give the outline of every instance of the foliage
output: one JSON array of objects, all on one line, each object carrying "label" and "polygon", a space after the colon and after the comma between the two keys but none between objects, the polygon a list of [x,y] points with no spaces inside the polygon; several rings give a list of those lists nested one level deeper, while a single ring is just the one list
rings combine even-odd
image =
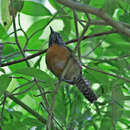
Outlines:
[{"label": "foliage", "polygon": [[[47,126],[51,129],[78,130],[117,130],[130,129],[129,118],[130,120],[130,94],[130,38],[126,35],[121,33],[112,26],[100,18],[95,15],[83,13],[67,7],[59,3],[59,0],[48,0],[49,4],[53,7],[55,11],[50,10],[49,6],[46,5],[44,0],[30,1],[24,1],[24,7],[16,10],[17,16],[11,12],[11,16],[8,8],[9,6],[9,1],[1,0],[2,3],[1,8],[0,35],[0,40],[4,47],[2,50],[2,61],[0,71],[0,129],[5,130],[25,130],[33,128],[37,130],[44,130]],[[80,43],[81,60],[83,64],[82,71],[85,78],[89,80],[92,88],[98,96],[98,101],[92,104],[86,100],[76,87],[63,82],[61,82],[58,92],[56,94],[57,83],[58,79],[46,68],[45,61],[45,53],[48,46],[49,28],[50,24],[57,32],[58,30],[70,48],[74,50],[77,44],[76,39],[82,37],[82,41]],[[104,11],[113,19],[121,24],[125,27],[130,30],[130,0],[81,0],[79,2]],[[32,18],[29,22],[29,27],[26,27],[23,22],[26,17]],[[52,128],[49,127],[50,120],[50,114],[52,114]],[[88,27],[83,36],[81,35],[87,24]],[[78,29],[77,34],[80,36],[76,36],[76,25]],[[13,22],[13,29],[9,29],[12,24]],[[14,6],[18,6],[16,2]],[[77,51],[76,54],[78,56]]]}]

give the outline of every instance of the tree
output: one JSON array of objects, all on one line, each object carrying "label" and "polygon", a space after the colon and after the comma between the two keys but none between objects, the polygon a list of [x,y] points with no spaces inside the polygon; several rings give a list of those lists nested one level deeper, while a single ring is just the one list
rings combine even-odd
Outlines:
[{"label": "tree", "polygon": [[[44,4],[45,3],[40,1],[32,2],[34,1],[8,0],[1,0],[1,13],[0,34],[0,38],[1,42],[0,47],[1,68],[0,69],[1,73],[0,78],[0,126],[2,130],[24,130],[34,128],[38,130],[49,129],[53,130],[58,129],[71,130],[75,129],[80,130],[104,130],[129,129],[129,119],[130,110],[128,101],[130,98],[129,94],[130,80],[130,37],[130,0],[81,0],[77,2],[74,0],[48,0],[49,4],[56,10],[52,12],[49,7]],[[71,49],[76,50],[75,53],[82,64],[83,75],[88,79],[91,84],[92,89],[96,92],[98,99],[95,103],[91,104],[86,100],[76,87],[63,82],[56,84],[58,80],[46,67],[44,59],[48,44],[48,37],[50,32],[48,26],[51,26],[61,34],[66,43]],[[27,27],[23,23],[24,17],[20,18],[22,14],[32,17],[31,25],[26,29],[23,28]],[[11,24],[13,29],[9,32]]]}]

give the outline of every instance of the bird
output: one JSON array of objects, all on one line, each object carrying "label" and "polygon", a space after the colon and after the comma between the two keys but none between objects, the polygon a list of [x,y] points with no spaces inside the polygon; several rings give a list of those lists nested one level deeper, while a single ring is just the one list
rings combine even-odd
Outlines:
[{"label": "bird", "polygon": [[52,27],[50,25],[50,31],[49,42],[48,51],[47,49],[45,60],[46,60],[47,68],[60,80],[62,80],[68,83],[69,84],[75,85],[85,97],[91,104],[97,100],[97,96],[96,95],[92,90],[90,87],[90,84],[88,80],[83,77],[82,72],[82,68],[72,50],[68,47],[66,45],[60,34],[60,33],[54,31]]}]

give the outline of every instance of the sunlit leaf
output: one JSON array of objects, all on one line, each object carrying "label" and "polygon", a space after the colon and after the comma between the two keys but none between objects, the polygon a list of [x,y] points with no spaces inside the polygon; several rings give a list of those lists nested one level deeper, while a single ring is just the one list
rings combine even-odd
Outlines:
[{"label": "sunlit leaf", "polygon": [[32,68],[20,68],[22,69],[17,69],[14,73],[20,74],[33,77],[38,79],[41,80],[42,80],[51,85],[52,83],[53,85],[53,79],[45,72],[38,69]]},{"label": "sunlit leaf", "polygon": [[2,95],[8,87],[11,81],[11,78],[8,77],[8,75],[4,75],[0,76],[0,98]]},{"label": "sunlit leaf", "polygon": [[31,1],[25,1],[24,4],[24,6],[22,10],[22,13],[33,16],[50,16],[51,14],[47,8],[43,5],[42,4]]},{"label": "sunlit leaf", "polygon": [[10,27],[12,23],[12,17],[10,16],[9,9],[9,1],[11,0],[1,0],[1,14],[2,20],[5,30],[8,30]]},{"label": "sunlit leaf", "polygon": [[4,27],[0,24],[0,39],[4,39],[8,37],[8,35]]}]

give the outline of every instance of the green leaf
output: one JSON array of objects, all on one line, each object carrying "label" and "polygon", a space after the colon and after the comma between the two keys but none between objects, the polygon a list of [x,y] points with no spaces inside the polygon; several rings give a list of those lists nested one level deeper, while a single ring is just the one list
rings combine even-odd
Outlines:
[{"label": "green leaf", "polygon": [[102,8],[104,4],[105,0],[101,0],[99,1],[95,0],[91,0],[89,3],[89,5],[99,8]]},{"label": "green leaf", "polygon": [[48,0],[52,6],[56,9],[58,9],[63,5],[61,5],[56,1],[58,0]]},{"label": "green leaf", "polygon": [[123,103],[124,97],[120,87],[118,84],[113,84],[112,87],[113,85],[112,90],[112,100],[108,108],[108,110],[107,114],[110,118],[111,116],[111,122],[113,122],[115,124],[120,120],[121,116],[123,113]]},{"label": "green leaf", "polygon": [[[11,71],[11,72],[15,72],[17,68],[18,69],[21,69],[22,67],[27,65],[26,62],[21,62],[19,63],[14,65],[10,65],[9,68]],[[21,57],[16,57],[18,58],[13,58],[13,60],[17,60]]]},{"label": "green leaf", "polygon": [[4,75],[0,76],[0,98],[2,95],[8,87],[11,81],[11,78],[8,77],[8,75]]},{"label": "green leaf", "polygon": [[5,70],[2,68],[0,68],[0,71],[4,73],[5,73]]},{"label": "green leaf", "polygon": [[27,129],[27,125],[26,127],[22,121],[21,123],[18,119],[18,121],[13,121],[12,119],[12,122],[7,124],[2,127],[2,129],[7,130],[26,130]]},{"label": "green leaf", "polygon": [[1,3],[1,14],[2,20],[5,30],[8,30],[10,27],[12,23],[12,17],[10,16],[9,9],[9,0],[2,0]]},{"label": "green leaf", "polygon": [[103,121],[102,119],[100,130],[110,130],[112,127],[112,123],[111,119],[106,116],[107,117],[103,118]]},{"label": "green leaf", "polygon": [[20,68],[22,69],[17,69],[14,73],[20,74],[33,77],[38,79],[41,80],[46,81],[46,83],[51,84],[52,83],[53,85],[53,80],[50,76],[49,77],[47,73],[38,69],[34,68]]},{"label": "green leaf", "polygon": [[[102,73],[96,72],[97,71],[94,72],[90,70],[87,70],[88,74],[85,74],[89,76],[85,76],[89,78],[88,79],[90,78],[90,80],[95,80],[95,82],[103,84],[106,84],[108,81],[108,76]],[[98,70],[97,66],[91,66],[96,69],[97,68]]]},{"label": "green leaf", "polygon": [[118,34],[115,34],[107,36],[107,38],[105,38],[105,41],[111,46],[106,47],[108,48],[106,50],[105,48],[104,55],[111,56],[117,56],[123,53],[126,54],[127,51],[128,53],[130,49],[130,45],[129,42],[126,41],[122,38],[124,37],[120,37],[122,36]]},{"label": "green leaf", "polygon": [[104,6],[103,6],[105,11],[107,11],[107,13],[108,13],[112,16],[114,12],[118,7],[119,3],[120,0],[106,0]]},{"label": "green leaf", "polygon": [[33,36],[32,40],[31,38],[28,45],[28,49],[35,49],[33,48],[38,49],[45,49],[41,47],[45,46],[44,45],[44,42],[42,40],[36,39],[35,39],[40,33],[34,38]]},{"label": "green leaf", "polygon": [[71,29],[72,23],[71,24],[71,19],[69,18],[64,18],[62,19],[64,23],[64,27],[62,33],[61,31],[61,35],[63,36],[63,38],[68,40]]},{"label": "green leaf", "polygon": [[6,31],[2,25],[0,23],[0,39],[4,39],[8,37],[8,35]]},{"label": "green leaf", "polygon": [[86,4],[89,4],[91,0],[84,0],[82,1]]},{"label": "green leaf", "polygon": [[70,106],[71,104],[70,113],[70,118],[72,121],[75,120],[80,120],[78,119],[80,114],[81,114],[81,109],[83,105],[83,104],[82,100],[83,102],[82,97],[84,97],[81,93],[78,88],[74,87],[70,90],[70,92],[73,96],[74,97],[70,100],[72,100]]},{"label": "green leaf", "polygon": [[26,33],[29,35],[30,35],[35,32],[35,31],[40,29],[44,27],[45,25],[46,27],[47,22],[48,24],[49,18],[43,18],[45,19],[41,19],[33,23],[28,29]]},{"label": "green leaf", "polygon": [[[18,39],[21,46],[23,48],[25,44],[26,40],[25,36],[18,36]],[[9,42],[15,43],[16,42],[15,37],[10,37],[9,40]],[[16,45],[12,45],[12,47],[16,48],[18,50],[17,46]],[[10,45],[10,44],[9,43],[9,45]]]},{"label": "green leaf", "polygon": [[13,119],[14,117],[16,121],[20,119],[21,119],[22,115],[22,112],[18,111],[12,111],[8,112],[13,116]]},{"label": "green leaf", "polygon": [[34,68],[38,67],[36,66],[40,67],[40,63],[42,59],[42,56],[40,56],[34,65]]},{"label": "green leaf", "polygon": [[[26,32],[29,37],[32,34],[36,32],[37,32],[35,35],[33,35],[33,37],[28,41],[30,42],[29,45],[30,46],[30,43],[32,42],[32,44],[31,45],[34,44],[34,40],[37,40],[40,36],[41,35],[45,27],[47,26],[47,23],[49,22],[49,18],[44,18],[44,19],[41,19],[35,22],[28,28],[27,32]],[[37,31],[38,31],[38,32]]]},{"label": "green leaf", "polygon": [[36,119],[28,117],[29,118],[25,118],[23,121],[24,124],[32,126],[37,126],[38,124],[38,126],[43,124],[40,123],[42,122],[40,122]]},{"label": "green leaf", "polygon": [[[5,44],[4,46],[2,55],[5,56],[6,56],[17,51],[14,47],[15,46],[11,45]],[[5,58],[5,60],[6,60],[6,59]]]},{"label": "green leaf", "polygon": [[28,15],[35,16],[50,16],[51,14],[47,8],[43,5],[42,4],[30,1],[25,1],[24,4],[24,6],[21,12]]},{"label": "green leaf", "polygon": [[[67,107],[66,109],[66,102],[65,97],[64,88],[65,87],[61,86],[56,96],[55,105],[55,110],[54,111],[56,115],[56,118],[60,119],[58,120],[61,121],[65,124],[66,120],[66,115],[67,117],[66,113],[67,109],[66,111]],[[53,100],[52,98],[51,102]]]},{"label": "green leaf", "polygon": [[125,14],[121,15],[119,19],[121,20],[119,21],[125,22],[129,24],[130,24],[130,13],[123,13]]}]

